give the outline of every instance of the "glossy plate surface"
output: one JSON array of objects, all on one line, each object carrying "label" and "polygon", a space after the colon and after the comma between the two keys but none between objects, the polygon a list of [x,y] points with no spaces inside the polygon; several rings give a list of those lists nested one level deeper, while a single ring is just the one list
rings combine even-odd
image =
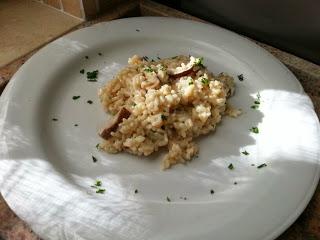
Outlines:
[{"label": "glossy plate surface", "polygon": [[[0,168],[0,191],[12,209],[44,239],[106,239],[191,240],[195,239],[244,240],[274,239],[290,225],[303,210],[311,198],[319,178],[319,154],[320,144],[319,123],[310,100],[293,74],[271,55],[253,43],[233,33],[212,25],[177,19],[149,17],[124,19],[100,24],[73,32],[44,47],[20,68],[1,97],[0,108],[0,141],[1,145]],[[107,116],[103,111],[97,97],[97,89],[114,76],[133,54],[145,55],[154,59],[186,54],[204,57],[208,69],[214,72],[226,72],[236,77],[236,94],[231,100],[233,105],[243,110],[243,114],[236,119],[225,117],[215,133],[199,138],[200,156],[186,165],[178,165],[167,171],[160,171],[160,161],[162,154],[155,154],[148,158],[137,157],[124,153],[113,155],[98,151],[95,147],[100,140],[97,134],[98,129],[103,126]],[[80,73],[81,68],[87,71],[99,70],[98,82],[88,82],[85,75]],[[106,194],[96,194],[91,186],[97,179],[101,180]],[[250,109],[259,91],[261,98],[259,110]],[[250,127],[258,127],[260,132],[256,134],[249,132]],[[238,74],[243,74],[244,82],[237,79]],[[227,168],[230,162],[234,167],[233,171]],[[264,163],[268,166],[261,168],[256,167]],[[98,160],[94,164],[92,155]],[[246,150],[250,155],[241,154]],[[73,96],[81,96],[73,101]]]}]

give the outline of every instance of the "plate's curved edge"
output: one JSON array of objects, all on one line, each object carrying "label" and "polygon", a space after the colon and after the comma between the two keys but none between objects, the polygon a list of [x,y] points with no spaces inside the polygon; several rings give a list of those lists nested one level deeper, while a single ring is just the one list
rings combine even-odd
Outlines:
[{"label": "plate's curved edge", "polygon": [[[317,169],[315,173],[313,185],[310,188],[305,198],[300,204],[300,205],[295,212],[290,215],[291,217],[288,218],[288,221],[284,222],[281,226],[268,236],[266,236],[265,240],[274,239],[283,233],[289,226],[293,224],[293,223],[301,214],[307,206],[307,205],[310,201],[318,184],[320,173],[320,168],[318,163],[317,168]],[[283,68],[285,71],[289,71],[296,80],[300,86],[301,88],[301,93],[306,94],[303,89],[301,84],[299,81],[289,69],[280,61],[276,58],[270,53],[255,43],[250,41],[244,37],[228,30],[222,28],[220,29],[222,29],[236,35],[246,41],[251,43],[251,45],[254,45],[260,49],[261,49],[280,64]],[[2,97],[3,97],[0,106],[4,106],[3,105],[7,100],[8,102],[9,93],[11,89],[14,85],[14,79],[12,80],[4,91]],[[92,26],[90,27],[93,27],[97,25],[103,24],[105,23],[99,23]],[[190,21],[190,22],[194,23],[194,21],[188,20],[181,20],[184,21]],[[2,115],[0,110],[0,120],[1,122]],[[0,134],[2,129],[0,124]],[[122,19],[120,20],[114,20],[117,21],[123,21]],[[313,107],[314,108],[312,101],[310,101]],[[216,27],[220,28],[219,26],[214,25]],[[8,204],[10,208],[11,207],[9,202]],[[212,26],[211,23],[207,25]],[[22,71],[20,68],[18,71]],[[198,23],[201,24],[205,24],[203,23]],[[154,17],[152,18],[156,18],[158,17]],[[105,22],[108,23],[109,25],[109,22]]]}]

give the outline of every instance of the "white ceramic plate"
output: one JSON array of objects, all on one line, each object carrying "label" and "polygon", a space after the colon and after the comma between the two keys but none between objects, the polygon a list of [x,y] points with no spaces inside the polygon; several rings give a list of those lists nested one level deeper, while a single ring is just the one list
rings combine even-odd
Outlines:
[{"label": "white ceramic plate", "polygon": [[[249,240],[274,239],[290,225],[304,209],[313,193],[319,178],[319,124],[311,102],[292,73],[263,49],[235,34],[215,26],[185,20],[166,18],[132,18],[98,24],[69,34],[44,47],[20,68],[1,97],[0,129],[1,135],[0,185],[2,194],[12,209],[44,239],[119,239],[186,240],[190,239]],[[99,151],[94,147],[100,140],[97,133],[107,117],[98,101],[97,90],[121,68],[126,65],[127,58],[135,53],[153,58],[187,54],[203,56],[209,69],[215,72],[226,72],[236,77],[236,94],[231,100],[236,107],[242,108],[244,112],[237,120],[225,117],[215,133],[199,139],[200,155],[187,165],[178,165],[167,171],[160,171],[160,153],[148,158],[137,157],[123,153],[112,155]],[[89,82],[79,71],[83,68],[88,71],[100,70],[98,82]],[[96,194],[90,186],[97,179],[101,180],[106,190],[105,194]],[[258,111],[250,108],[258,91],[261,96],[261,105]],[[256,126],[261,130],[259,134],[250,133],[249,128]],[[237,79],[237,74],[244,74],[244,82]],[[257,165],[267,163],[267,167],[258,169]],[[234,171],[227,168],[231,162],[234,166]],[[240,153],[245,150],[249,152],[248,157]],[[76,95],[82,96],[77,100],[71,98]],[[92,156],[99,160],[93,164]],[[92,100],[93,104],[88,104],[86,100]],[[212,188],[216,193],[210,194]]]}]

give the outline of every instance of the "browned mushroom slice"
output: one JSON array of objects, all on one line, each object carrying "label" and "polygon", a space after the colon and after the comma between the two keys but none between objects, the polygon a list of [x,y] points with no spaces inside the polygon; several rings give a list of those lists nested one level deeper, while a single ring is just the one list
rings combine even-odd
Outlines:
[{"label": "browned mushroom slice", "polygon": [[111,132],[112,132],[116,131],[119,125],[123,120],[124,119],[126,119],[130,117],[131,113],[127,108],[124,107],[123,106],[110,122],[109,121],[104,129],[103,128],[99,135],[104,139],[106,139],[107,140],[110,136],[111,138]]},{"label": "browned mushroom slice", "polygon": [[191,56],[190,59],[190,61],[186,64],[182,63],[181,66],[177,67],[173,69],[168,69],[167,72],[169,76],[172,76],[176,78],[180,77],[185,76],[193,72],[193,67],[195,66],[195,62],[197,59]]},{"label": "browned mushroom slice", "polygon": [[193,73],[193,71],[192,66],[191,68],[177,73],[172,74],[168,73],[169,75],[175,78],[179,78],[185,76],[186,76]]}]

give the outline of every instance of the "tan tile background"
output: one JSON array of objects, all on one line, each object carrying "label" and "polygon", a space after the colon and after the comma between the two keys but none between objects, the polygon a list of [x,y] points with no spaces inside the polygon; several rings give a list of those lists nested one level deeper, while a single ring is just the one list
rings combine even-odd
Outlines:
[{"label": "tan tile background", "polygon": [[70,16],[63,13],[38,2],[29,0],[0,0],[0,67],[5,65],[35,49],[61,35],[82,22],[82,20]]},{"label": "tan tile background", "polygon": [[60,0],[44,0],[43,2],[58,9],[61,9],[60,2]]},{"label": "tan tile background", "polygon": [[82,1],[80,0],[62,0],[63,10],[68,13],[72,15],[77,17],[81,18],[85,17],[82,14]]}]

